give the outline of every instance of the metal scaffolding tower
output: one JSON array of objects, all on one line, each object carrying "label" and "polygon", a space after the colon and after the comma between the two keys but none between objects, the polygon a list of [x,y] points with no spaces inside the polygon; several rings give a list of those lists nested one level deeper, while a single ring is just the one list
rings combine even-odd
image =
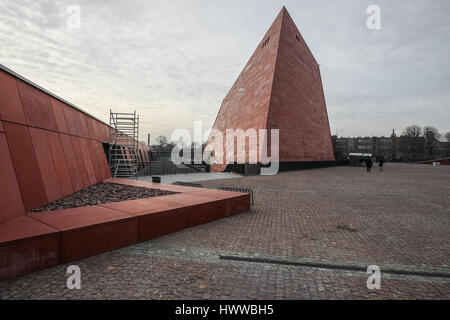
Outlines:
[{"label": "metal scaffolding tower", "polygon": [[139,116],[135,113],[114,113],[110,109],[109,148],[109,165],[111,169],[113,177],[136,178],[139,169],[138,160],[138,147],[139,125]]}]

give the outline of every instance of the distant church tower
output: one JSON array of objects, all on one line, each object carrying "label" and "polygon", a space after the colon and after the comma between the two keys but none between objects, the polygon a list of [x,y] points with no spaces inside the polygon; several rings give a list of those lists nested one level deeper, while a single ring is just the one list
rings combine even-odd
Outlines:
[{"label": "distant church tower", "polygon": [[395,129],[393,129],[391,136],[391,138],[396,138],[397,137],[395,133]]}]

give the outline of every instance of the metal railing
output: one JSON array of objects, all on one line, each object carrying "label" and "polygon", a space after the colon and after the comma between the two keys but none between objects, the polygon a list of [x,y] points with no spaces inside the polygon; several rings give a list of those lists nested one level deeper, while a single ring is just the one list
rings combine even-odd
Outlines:
[{"label": "metal railing", "polygon": [[179,174],[196,173],[200,171],[196,169],[183,164],[179,165],[175,164],[170,161],[151,161],[149,162],[143,162],[143,167],[139,170],[138,175],[139,176],[168,175],[175,175]]},{"label": "metal railing", "polygon": [[200,184],[196,183],[185,182],[175,181],[177,182],[173,182],[172,185],[184,186],[187,187],[202,188],[204,187]]},{"label": "metal railing", "polygon": [[[228,191],[233,192],[246,193],[250,194],[251,201],[251,205],[254,205],[254,194],[252,189],[246,188],[233,187],[225,186],[220,186],[216,188],[217,190]],[[174,185],[190,187],[199,188],[204,188],[202,184],[194,183],[177,181],[172,183]]]},{"label": "metal railing", "polygon": [[254,197],[253,190],[251,189],[246,188],[228,187],[220,186],[216,188],[218,189],[216,190],[230,191],[235,192],[246,193],[250,194],[251,200],[251,205],[254,205]]},{"label": "metal railing", "polygon": [[119,160],[116,166],[116,168],[114,172],[114,178],[118,177],[117,176],[117,174],[120,164],[121,160]]}]

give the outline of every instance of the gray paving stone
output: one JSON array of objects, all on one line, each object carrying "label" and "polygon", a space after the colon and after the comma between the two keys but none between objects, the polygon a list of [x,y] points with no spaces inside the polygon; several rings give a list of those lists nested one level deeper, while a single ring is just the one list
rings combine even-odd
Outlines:
[{"label": "gray paving stone", "polygon": [[450,272],[450,167],[436,167],[421,165],[387,164],[384,172],[373,171],[369,174],[359,168],[342,167],[284,173],[271,177],[247,177],[199,182],[208,187],[229,186],[252,188],[255,193],[255,203],[251,211],[122,249],[74,262],[82,270],[82,290],[70,290],[66,288],[66,264],[0,283],[0,299],[270,299],[450,299],[450,278],[443,278],[382,274],[381,290],[368,290],[366,286],[367,276],[364,272],[222,260],[218,258],[221,254],[245,257],[253,257],[362,266],[375,265],[409,270]]}]

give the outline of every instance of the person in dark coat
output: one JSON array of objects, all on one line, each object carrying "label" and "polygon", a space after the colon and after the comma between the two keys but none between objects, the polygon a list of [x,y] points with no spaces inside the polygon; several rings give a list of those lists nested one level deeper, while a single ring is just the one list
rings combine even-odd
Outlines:
[{"label": "person in dark coat", "polygon": [[368,158],[366,161],[367,172],[370,172],[372,167],[373,163],[371,158]]},{"label": "person in dark coat", "polygon": [[384,160],[382,157],[379,161],[379,167],[380,171],[383,171],[384,167]]}]

